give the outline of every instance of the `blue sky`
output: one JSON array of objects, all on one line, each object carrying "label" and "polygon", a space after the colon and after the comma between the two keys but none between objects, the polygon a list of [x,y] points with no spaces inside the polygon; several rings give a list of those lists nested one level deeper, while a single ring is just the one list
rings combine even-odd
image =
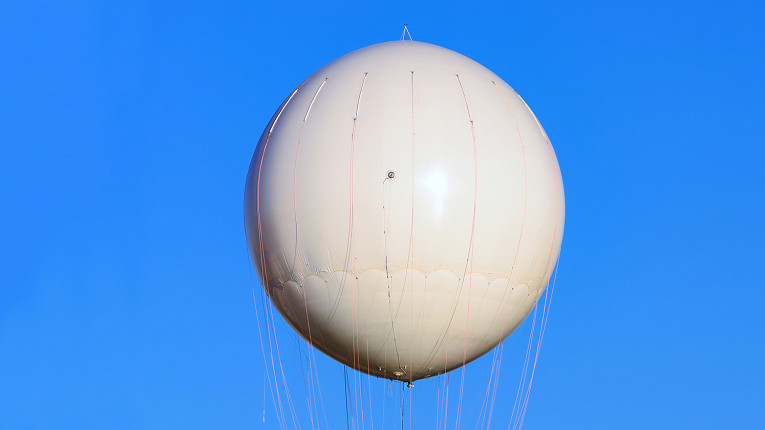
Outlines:
[{"label": "blue sky", "polygon": [[[765,113],[765,6],[759,2],[505,2],[490,4],[427,2],[256,3],[146,2],[26,2],[7,3],[0,17],[0,113],[2,224],[0,295],[0,428],[278,428],[270,395],[264,393],[264,365],[259,343],[251,273],[244,237],[241,205],[245,174],[260,133],[284,97],[315,70],[349,51],[399,37],[406,22],[414,39],[437,44],[469,56],[498,74],[521,94],[541,120],[558,154],[566,191],[566,227],[553,305],[525,419],[525,428],[765,428],[765,279],[762,268]],[[506,342],[495,427],[506,429],[528,332],[527,324]],[[311,428],[300,370],[308,347],[277,320],[279,342],[302,428]],[[318,355],[328,428],[346,427],[342,366]],[[483,396],[491,361],[480,360],[467,367],[464,428],[475,426],[475,399]],[[404,428],[433,429],[435,385],[426,381],[415,387],[413,417]],[[400,388],[378,381],[377,426],[399,428]]]}]

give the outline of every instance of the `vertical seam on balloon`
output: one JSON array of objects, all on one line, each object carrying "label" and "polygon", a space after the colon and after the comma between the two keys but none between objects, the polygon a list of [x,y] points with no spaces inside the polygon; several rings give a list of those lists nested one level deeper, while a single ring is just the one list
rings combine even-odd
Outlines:
[{"label": "vertical seam on balloon", "polygon": [[[388,247],[387,224],[386,201],[385,184],[388,179],[387,174],[382,183],[382,216],[383,226],[382,224],[384,257],[383,265],[385,272],[385,277],[386,289],[388,300],[388,307],[389,319],[391,323],[391,330],[382,345],[386,344],[390,335],[393,331],[392,308],[390,290],[391,290],[389,269],[388,266]],[[387,354],[384,354],[384,360],[385,370],[383,376],[387,371]]]},{"label": "vertical seam on balloon", "polygon": [[[431,362],[443,344],[445,353],[444,360],[444,373],[448,372],[448,357],[449,335],[450,330],[459,301],[464,283],[465,275],[468,269],[468,265],[471,260],[475,222],[475,207],[477,192],[477,160],[475,148],[475,139],[472,119],[464,91],[458,74],[455,74],[464,100],[471,128],[471,135],[473,139],[474,159],[474,202],[473,219],[471,231],[471,237],[466,264],[462,279],[459,282],[459,288],[453,310],[444,333],[434,346],[431,352],[425,362],[426,367]],[[448,395],[448,377],[446,394]],[[472,275],[469,282],[472,283]]]},{"label": "vertical seam on balloon", "polygon": [[344,291],[347,275],[347,271],[350,260],[351,243],[352,239],[353,217],[353,183],[352,179],[353,173],[353,161],[355,141],[356,123],[361,96],[367,76],[368,72],[365,72],[359,93],[353,120],[351,137],[350,160],[350,178],[349,185],[350,189],[349,204],[349,230],[346,247],[346,254],[344,262],[343,275],[338,295],[327,319],[329,321],[335,314],[339,305],[340,299]]},{"label": "vertical seam on balloon", "polygon": [[[351,304],[352,308],[352,356],[353,368],[358,371],[360,368],[360,356],[358,315],[359,311],[358,306],[358,280],[355,270],[355,265],[353,261],[353,239],[354,217],[354,169],[355,145],[359,107],[368,72],[365,72],[357,99],[353,120],[351,137],[351,141],[349,165],[349,233],[345,271],[346,275],[350,264],[355,282],[355,288],[352,288],[352,300]],[[358,395],[356,404],[357,408],[361,404],[361,413],[362,429],[364,425],[363,395],[361,393],[361,380],[357,373],[355,382],[359,390],[354,389],[354,396]],[[358,401],[361,396],[362,402]]]},{"label": "vertical seam on balloon", "polygon": [[[492,81],[506,106],[510,114],[516,129],[522,153],[522,157],[524,170],[524,193],[522,219],[518,242],[517,241],[516,249],[509,279],[509,286],[512,292],[515,277],[517,273],[516,269],[520,252],[520,248],[525,227],[525,222],[527,210],[528,185],[527,164],[525,148],[521,132],[513,111],[506,99],[499,89],[494,81]],[[498,345],[501,341],[501,332],[497,343]],[[510,295],[505,305],[509,306]],[[505,315],[508,316],[509,312]]]},{"label": "vertical seam on balloon", "polygon": [[262,271],[265,283],[264,288],[268,294],[268,276],[265,264],[265,258],[262,235],[262,230],[260,208],[260,186],[263,162],[271,135],[282,113],[297,92],[301,87],[297,87],[293,92],[284,104],[284,105],[277,115],[268,132],[261,155],[259,163],[257,180],[256,185],[256,210],[258,225],[258,233],[261,270]]},{"label": "vertical seam on balloon", "polygon": [[[474,158],[474,203],[472,224],[471,231],[471,236],[468,253],[462,279],[459,282],[459,289],[457,295],[457,300],[454,305],[447,327],[441,339],[436,344],[426,360],[426,365],[429,363],[440,348],[442,342],[444,342],[445,354],[444,373],[448,372],[448,345],[450,328],[454,318],[464,284],[465,276],[467,272],[468,266],[471,260],[475,222],[475,208],[477,189],[477,162],[475,148],[475,137],[473,131],[473,123],[464,91],[458,74],[455,74],[462,95],[465,102],[467,114],[471,129],[471,135],[473,140]],[[472,283],[472,275],[469,282]]]},{"label": "vertical seam on balloon", "polygon": [[[299,226],[296,208],[296,179],[298,158],[304,130],[312,107],[319,94],[329,78],[325,78],[315,93],[306,111],[301,128],[296,147],[293,174],[293,206],[295,229],[295,256],[293,260],[293,273],[295,270],[295,266],[299,261],[302,269],[302,260],[300,257]],[[313,389],[313,368],[315,368],[315,358],[312,353],[313,345],[311,329],[305,287],[301,279],[301,286],[304,300],[305,314],[310,348],[308,353],[309,355],[309,370],[308,368],[309,384],[308,403],[312,429],[314,428],[313,417],[313,409],[311,403],[311,398],[315,406],[315,395]],[[319,381],[317,377],[317,385]]]},{"label": "vertical seam on balloon", "polygon": [[[410,233],[410,252],[413,263],[414,258],[413,241],[414,213],[415,191],[415,180],[414,176],[415,170],[414,135],[414,71],[411,71],[411,94],[412,98],[411,109],[411,210]],[[414,270],[412,267],[412,274],[410,284],[410,331],[409,335],[410,341],[410,355],[409,378],[411,384],[414,370],[413,367],[413,320],[413,304],[414,282]],[[411,404],[410,406],[410,418],[411,416]],[[409,258],[406,264],[409,265]]]},{"label": "vertical seam on balloon", "polygon": [[[401,369],[401,360],[396,337],[394,320],[392,312],[391,291],[392,285],[387,259],[388,255],[387,240],[387,232],[388,226],[386,218],[385,205],[385,183],[390,179],[386,176],[383,180],[383,228],[385,252],[385,257],[384,264],[386,275],[386,280],[387,288],[389,317],[391,324],[391,331],[390,333],[393,337],[394,349],[396,353],[396,362],[399,369]],[[386,363],[386,374],[387,372],[387,361]],[[392,184],[390,187],[392,194]],[[392,205],[392,196],[390,201]],[[398,308],[396,313],[398,315]],[[400,306],[400,300],[399,302],[399,308]]]},{"label": "vertical seam on balloon", "polygon": [[478,162],[474,122],[470,113],[467,98],[458,73],[456,76],[464,99],[467,113],[470,124],[473,152],[474,176],[474,193],[470,248],[468,255],[470,270],[468,282],[468,294],[466,324],[461,377],[461,382],[457,416],[457,427],[459,427],[461,412],[463,393],[467,345],[467,340],[469,329],[470,305],[470,295],[472,288],[472,279],[476,215],[477,199],[478,175]]},{"label": "vertical seam on balloon", "polygon": [[[263,243],[261,218],[260,209],[260,187],[263,162],[271,135],[281,115],[300,88],[299,86],[291,94],[277,115],[272,124],[266,137],[260,159],[256,187],[256,207],[258,230],[258,235],[260,256],[261,270],[264,281],[264,289],[269,296],[268,285],[268,272],[265,261],[265,255]],[[276,380],[276,374],[270,340],[271,336],[269,331],[269,348],[271,351],[271,363],[280,411],[281,411],[281,397],[278,388],[278,383]],[[265,307],[266,313],[266,321],[268,324],[267,310]],[[286,391],[286,382],[283,377]]]},{"label": "vertical seam on balloon", "polygon": [[[413,288],[414,268],[409,263],[411,258],[413,258],[413,234],[414,212],[414,134],[413,123],[414,119],[413,104],[414,100],[413,81],[413,76],[414,72],[410,70],[412,83],[412,106],[411,110],[412,120],[412,126],[411,136],[412,140],[411,151],[412,162],[411,183],[411,197],[412,195],[411,205],[410,239],[404,272],[404,276],[400,298],[395,317],[397,319],[403,303],[407,280],[411,281],[410,292]],[[406,366],[402,365],[399,357],[398,367],[404,374],[401,380],[406,380],[408,375],[411,383],[412,342],[411,317],[412,312],[411,299],[411,294],[410,297],[410,368],[407,373]],[[395,335],[394,337],[394,345],[396,342]],[[409,276],[411,271],[411,277]]]},{"label": "vertical seam on balloon", "polygon": [[[387,234],[390,208],[388,208],[389,211],[386,215],[385,194],[385,183],[390,179],[386,177],[383,181],[383,229],[385,256],[384,263],[386,278],[389,318],[391,325],[391,331],[383,344],[388,342],[387,341],[391,334],[393,336],[394,350],[396,353],[397,359],[396,363],[400,364],[400,357],[397,345],[394,320],[392,308],[392,295],[391,297],[392,283],[388,263],[388,236]],[[388,207],[392,205],[392,184],[389,183],[389,203]],[[383,373],[387,373],[387,354],[385,360],[386,369]],[[383,346],[379,347],[383,350]]]},{"label": "vertical seam on balloon", "polygon": [[324,80],[319,87],[316,92],[310,103],[303,120],[304,122],[308,120],[307,119],[314,104],[319,94],[328,80],[328,77],[324,79]]}]

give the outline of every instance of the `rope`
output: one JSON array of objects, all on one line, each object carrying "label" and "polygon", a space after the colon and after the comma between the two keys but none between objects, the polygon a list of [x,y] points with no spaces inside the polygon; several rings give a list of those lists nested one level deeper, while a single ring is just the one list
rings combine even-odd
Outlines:
[{"label": "rope", "polygon": [[512,410],[510,421],[508,424],[508,430],[515,419],[516,408],[518,407],[519,403],[519,399],[522,399],[521,394],[524,390],[522,388],[525,381],[526,373],[527,372],[530,354],[532,343],[533,345],[533,337],[535,329],[537,313],[538,308],[536,304],[534,307],[534,313],[531,325],[531,328],[525,356],[524,363],[522,370],[521,377]]},{"label": "rope", "polygon": [[410,41],[413,41],[412,37],[408,29],[407,24],[404,24],[404,28],[401,35],[400,40],[405,40],[405,35],[408,35],[410,39]]},{"label": "rope", "polygon": [[[253,301],[256,315],[256,320],[258,331],[258,335],[261,347],[265,369],[266,378],[268,383],[269,389],[274,407],[277,410],[277,421],[281,429],[285,428],[280,418],[278,411],[282,407],[280,402],[278,409],[274,394],[274,390],[271,381],[270,373],[268,371],[268,362],[266,358],[264,346],[262,339],[259,314],[257,308],[257,302],[254,289],[254,283],[252,277],[252,267],[248,262],[248,266],[250,274],[250,279]],[[264,397],[263,420],[265,423],[265,385],[264,388]]]},{"label": "rope", "polygon": [[348,402],[349,404],[349,398],[348,394],[349,390],[347,372],[347,367],[343,366],[344,378],[344,386],[345,400],[346,418],[346,422],[347,430],[350,430],[350,420]]},{"label": "rope", "polygon": [[520,430],[523,424],[528,403],[528,398],[530,393],[531,387],[532,381],[533,383],[534,372],[537,362],[539,352],[549,316],[549,312],[551,304],[554,291],[555,282],[557,278],[558,265],[556,264],[555,274],[553,278],[553,282],[552,287],[550,290],[549,298],[549,302],[547,305],[547,310],[546,314],[543,314],[543,321],[542,321],[540,334],[537,345],[537,350],[531,376],[529,383],[526,400],[520,420],[520,424],[518,428]]},{"label": "rope", "polygon": [[270,325],[274,340],[274,344],[276,348],[277,356],[278,361],[281,375],[284,383],[284,388],[287,401],[293,421],[294,426],[298,429],[301,429],[295,410],[291,397],[289,389],[284,371],[280,354],[280,350],[274,324],[272,307],[267,308],[267,314],[270,319]]},{"label": "rope", "polygon": [[405,393],[406,383],[402,381],[401,403],[401,430],[403,430],[404,426],[404,405]]}]

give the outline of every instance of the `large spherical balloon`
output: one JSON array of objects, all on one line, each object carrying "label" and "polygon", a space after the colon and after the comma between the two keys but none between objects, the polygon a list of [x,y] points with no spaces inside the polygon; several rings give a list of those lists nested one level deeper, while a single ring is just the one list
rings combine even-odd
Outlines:
[{"label": "large spherical balloon", "polygon": [[249,247],[266,292],[285,320],[314,346],[349,367],[384,378],[413,381],[457,368],[489,351],[521,324],[543,292],[559,253],[564,223],[564,196],[558,161],[543,129],[521,97],[500,78],[473,60],[444,48],[420,42],[398,41],[370,46],[348,54],[317,71],[288,96],[264,130],[250,166],[245,193],[245,222]]}]

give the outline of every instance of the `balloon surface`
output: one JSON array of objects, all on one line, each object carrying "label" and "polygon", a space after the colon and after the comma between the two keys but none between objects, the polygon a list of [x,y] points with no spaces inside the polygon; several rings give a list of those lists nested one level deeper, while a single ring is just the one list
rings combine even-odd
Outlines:
[{"label": "balloon surface", "polygon": [[521,324],[543,292],[559,254],[564,224],[564,195],[559,165],[544,130],[520,96],[500,78],[473,60],[447,49],[421,42],[397,41],[370,46],[343,56],[313,74],[286,98],[263,132],[250,165],[245,192],[245,224],[249,248],[264,287],[276,309],[299,334],[330,357],[360,371],[384,378],[413,381],[458,368],[491,350]]}]

